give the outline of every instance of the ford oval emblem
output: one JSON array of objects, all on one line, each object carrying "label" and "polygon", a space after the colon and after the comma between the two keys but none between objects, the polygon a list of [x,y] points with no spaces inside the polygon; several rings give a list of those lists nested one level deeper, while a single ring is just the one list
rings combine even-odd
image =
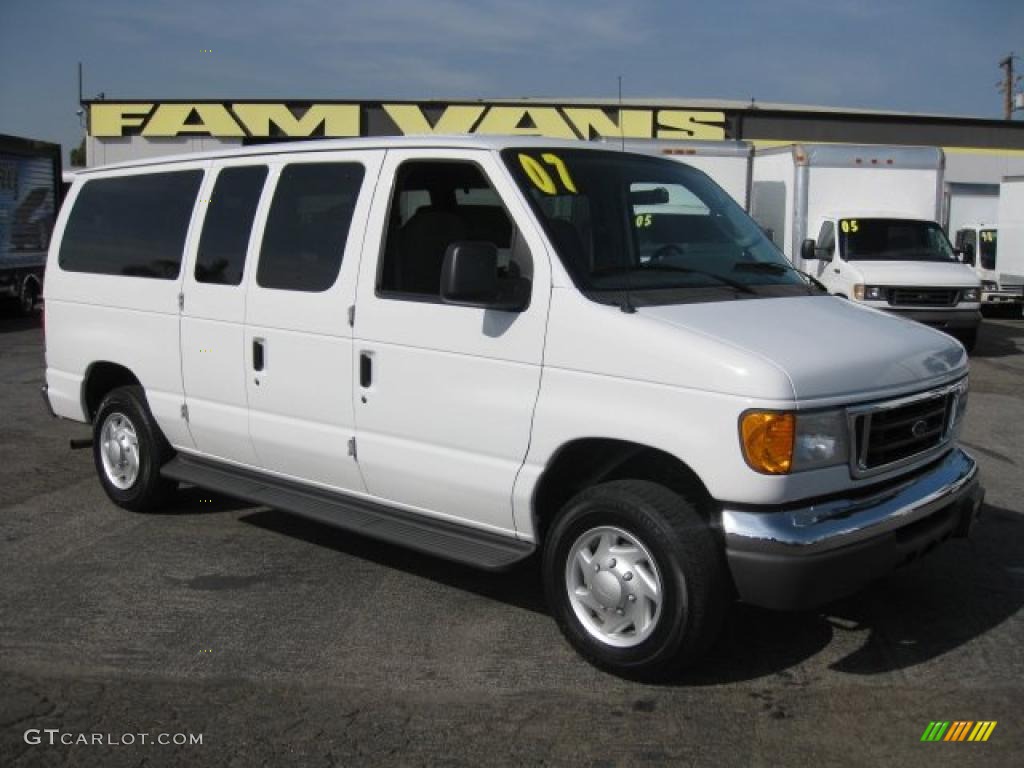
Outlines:
[{"label": "ford oval emblem", "polygon": [[911,434],[915,437],[921,437],[927,430],[927,421],[922,419],[917,421],[912,425],[911,430]]}]

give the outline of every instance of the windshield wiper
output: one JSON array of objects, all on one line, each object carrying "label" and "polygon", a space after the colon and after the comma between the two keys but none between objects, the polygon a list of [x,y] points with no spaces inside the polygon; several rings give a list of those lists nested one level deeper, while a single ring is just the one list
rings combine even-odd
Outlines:
[{"label": "windshield wiper", "polygon": [[778,262],[741,261],[734,265],[734,271],[763,272],[768,272],[776,274],[781,274],[787,271],[792,271],[806,278],[810,284],[828,294],[828,288],[814,276],[789,264]]},{"label": "windshield wiper", "polygon": [[[591,276],[598,276],[617,273],[655,271],[688,274],[695,274],[710,277],[742,293],[757,295],[756,291],[749,286],[714,272],[692,268],[670,265],[652,265],[647,264],[640,266],[630,266],[622,265],[603,267],[591,272]],[[702,287],[700,286],[671,286],[675,287]]]}]

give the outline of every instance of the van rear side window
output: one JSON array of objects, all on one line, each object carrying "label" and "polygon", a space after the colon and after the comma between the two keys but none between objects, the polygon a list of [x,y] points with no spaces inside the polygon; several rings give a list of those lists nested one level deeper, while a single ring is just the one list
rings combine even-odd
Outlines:
[{"label": "van rear side window", "polygon": [[203,283],[237,286],[242,280],[247,249],[255,213],[268,171],[266,166],[225,167],[218,175],[204,222],[196,260],[195,277],[198,282]]},{"label": "van rear side window", "polygon": [[263,288],[316,292],[326,291],[334,284],[339,273],[350,225],[364,174],[364,166],[354,163],[311,163],[289,165],[282,170],[267,219],[257,272],[257,284]]},{"label": "van rear side window", "polygon": [[182,171],[88,180],[79,192],[69,217],[60,248],[58,263],[66,271],[172,280],[178,278],[188,227],[203,174],[201,170]]}]

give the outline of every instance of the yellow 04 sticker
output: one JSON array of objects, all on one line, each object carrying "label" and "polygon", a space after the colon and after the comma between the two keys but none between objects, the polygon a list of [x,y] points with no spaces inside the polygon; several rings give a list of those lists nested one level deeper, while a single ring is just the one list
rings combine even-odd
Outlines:
[{"label": "yellow 04 sticker", "polygon": [[[543,153],[540,161],[532,156],[520,153],[518,157],[520,164],[533,185],[538,189],[548,195],[568,194],[579,194],[567,167],[562,159],[553,153]],[[547,167],[553,170],[558,180],[557,184]]]},{"label": "yellow 04 sticker", "polygon": [[857,233],[859,229],[858,220],[841,220],[840,225],[841,231],[844,233]]}]

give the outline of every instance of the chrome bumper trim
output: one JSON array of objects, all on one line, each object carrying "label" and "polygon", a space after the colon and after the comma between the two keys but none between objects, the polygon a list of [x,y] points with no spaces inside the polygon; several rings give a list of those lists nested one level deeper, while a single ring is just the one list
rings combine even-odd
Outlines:
[{"label": "chrome bumper trim", "polygon": [[918,521],[963,499],[979,479],[976,461],[960,448],[954,448],[949,454],[925,472],[874,494],[856,499],[835,499],[801,508],[786,510],[724,508],[720,515],[727,549],[781,554],[804,555],[829,551],[878,536]]}]

